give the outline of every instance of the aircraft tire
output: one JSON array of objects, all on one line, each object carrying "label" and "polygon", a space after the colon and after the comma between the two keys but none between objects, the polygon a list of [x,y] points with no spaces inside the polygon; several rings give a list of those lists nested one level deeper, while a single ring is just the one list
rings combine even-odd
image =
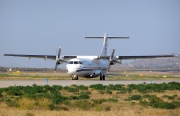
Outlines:
[{"label": "aircraft tire", "polygon": [[102,75],[102,80],[105,80],[105,75]]},{"label": "aircraft tire", "polygon": [[105,75],[100,74],[100,80],[105,80]]},{"label": "aircraft tire", "polygon": [[78,76],[74,77],[72,77],[72,80],[78,80]]},{"label": "aircraft tire", "polygon": [[100,80],[103,80],[103,77],[100,73]]}]

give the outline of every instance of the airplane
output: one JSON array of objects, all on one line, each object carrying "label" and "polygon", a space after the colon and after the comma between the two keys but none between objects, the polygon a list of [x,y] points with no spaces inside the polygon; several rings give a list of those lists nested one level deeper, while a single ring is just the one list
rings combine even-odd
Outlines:
[{"label": "airplane", "polygon": [[81,56],[71,55],[61,56],[61,48],[59,48],[58,53],[57,55],[33,55],[15,54],[2,54],[5,56],[25,57],[32,58],[40,58],[47,59],[56,60],[55,68],[54,71],[56,72],[58,65],[62,64],[63,63],[67,63],[66,68],[66,70],[70,78],[71,76],[72,80],[77,80],[80,78],[78,77],[91,78],[100,77],[100,80],[105,80],[105,77],[110,69],[111,65],[113,65],[117,63],[122,64],[122,60],[137,59],[152,58],[171,57],[175,57],[178,55],[156,55],[138,56],[114,56],[115,50],[116,49],[113,49],[111,55],[107,55],[108,38],[109,39],[129,39],[129,37],[124,37],[108,36],[108,35],[106,32],[104,36],[85,36],[85,38],[94,39],[104,39],[103,44],[102,50],[100,55],[98,56]]}]

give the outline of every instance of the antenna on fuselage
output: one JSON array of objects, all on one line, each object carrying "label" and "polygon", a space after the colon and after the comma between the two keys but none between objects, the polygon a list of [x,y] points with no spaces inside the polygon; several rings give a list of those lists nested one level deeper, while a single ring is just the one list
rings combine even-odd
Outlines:
[{"label": "antenna on fuselage", "polygon": [[102,50],[100,56],[107,56],[107,49],[108,43],[108,39],[129,39],[129,36],[125,37],[109,36],[108,35],[106,32],[104,36],[85,36],[85,38],[92,39],[104,39]]}]

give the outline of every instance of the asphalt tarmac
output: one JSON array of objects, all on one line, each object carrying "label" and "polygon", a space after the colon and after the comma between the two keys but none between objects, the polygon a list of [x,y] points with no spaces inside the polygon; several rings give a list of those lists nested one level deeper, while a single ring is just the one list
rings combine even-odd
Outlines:
[{"label": "asphalt tarmac", "polygon": [[144,83],[148,84],[153,83],[161,83],[166,82],[164,83],[173,82],[171,81],[179,82],[180,84],[180,80],[112,80],[114,81],[110,80],[101,81],[99,80],[0,80],[0,88],[2,88],[12,86],[28,86],[26,85],[32,86],[33,84],[40,85],[47,85],[47,84],[51,86],[54,85],[69,86],[74,84],[79,85],[83,85],[88,86],[94,84],[101,84],[105,85],[114,84],[125,84],[123,85],[132,84],[140,84]]}]

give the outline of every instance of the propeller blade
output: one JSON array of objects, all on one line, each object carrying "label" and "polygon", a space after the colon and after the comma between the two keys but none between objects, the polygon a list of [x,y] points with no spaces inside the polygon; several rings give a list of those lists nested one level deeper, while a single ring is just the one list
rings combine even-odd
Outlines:
[{"label": "propeller blade", "polygon": [[54,72],[56,72],[58,64],[56,63],[55,67]]},{"label": "propeller blade", "polygon": [[113,63],[114,55],[115,51],[114,47],[111,54],[111,57],[109,58],[108,71],[110,70],[111,63]]},{"label": "propeller blade", "polygon": [[108,65],[108,70],[107,68],[108,72],[110,69],[110,65]]},{"label": "propeller blade", "polygon": [[58,54],[58,58],[60,58],[61,48],[59,48]]},{"label": "propeller blade", "polygon": [[111,56],[112,59],[114,56],[115,49],[113,48]]},{"label": "propeller blade", "polygon": [[56,57],[56,62],[54,71],[56,72],[57,68],[60,63],[60,60],[61,48],[59,48],[58,53],[58,55]]}]

